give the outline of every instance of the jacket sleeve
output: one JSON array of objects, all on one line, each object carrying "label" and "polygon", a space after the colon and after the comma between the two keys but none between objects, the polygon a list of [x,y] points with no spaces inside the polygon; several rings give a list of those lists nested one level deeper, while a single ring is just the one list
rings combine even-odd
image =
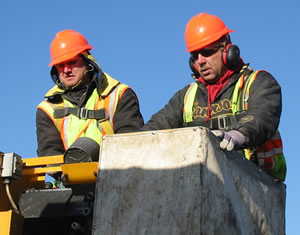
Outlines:
[{"label": "jacket sleeve", "polygon": [[166,105],[159,111],[151,117],[149,121],[145,124],[141,130],[143,131],[156,130],[167,129],[178,128],[182,127],[183,123],[183,113],[184,97],[186,92],[188,88],[188,86],[185,87],[177,92],[176,92]]},{"label": "jacket sleeve", "polygon": [[114,133],[126,133],[136,131],[138,130],[143,126],[144,122],[142,115],[140,111],[139,103],[136,95],[133,90],[129,87],[124,93],[120,99],[116,109],[116,111],[113,118],[113,125]]},{"label": "jacket sleeve", "polygon": [[36,129],[38,146],[37,153],[39,157],[43,156],[47,156],[58,155],[64,154],[65,151],[63,145],[59,132],[54,124],[50,118],[43,110],[39,109],[37,109],[36,116]]},{"label": "jacket sleeve", "polygon": [[242,132],[246,137],[246,147],[251,147],[258,146],[263,143],[274,135],[279,125],[282,108],[282,99],[281,90],[280,86],[275,79],[271,74],[265,71],[260,71],[257,76],[255,80],[250,87],[248,105],[247,115],[241,119],[237,125],[232,129],[236,129]]}]

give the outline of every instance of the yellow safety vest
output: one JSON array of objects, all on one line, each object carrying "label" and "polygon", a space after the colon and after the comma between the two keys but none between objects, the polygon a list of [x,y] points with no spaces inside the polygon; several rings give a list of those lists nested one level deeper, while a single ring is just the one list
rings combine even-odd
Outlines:
[{"label": "yellow safety vest", "polygon": [[[113,134],[113,119],[119,100],[123,94],[129,87],[125,84],[121,84],[107,74],[105,74],[105,80],[103,83],[104,88],[100,89],[100,97],[96,88],[94,90],[83,108],[79,109],[74,106],[71,102],[63,98],[61,103],[55,104],[52,103],[47,100],[42,101],[37,107],[41,109],[49,116],[60,133],[60,134],[65,150],[69,147],[80,137],[88,137],[100,144],[102,139],[102,136],[108,134]],[[56,93],[62,91],[56,86],[45,95],[48,97]],[[78,112],[67,113],[63,116],[57,117],[56,113],[60,111],[64,112],[70,110],[74,110]],[[99,113],[103,114],[100,119],[97,119],[93,116]]]},{"label": "yellow safety vest", "polygon": [[[248,160],[256,158],[258,166],[275,178],[279,180],[284,181],[286,176],[286,163],[285,158],[283,154],[283,146],[281,137],[279,131],[277,130],[274,136],[260,146],[259,146],[254,149],[244,149],[245,156]],[[239,113],[248,109],[248,103],[250,87],[253,82],[256,78],[259,71],[252,72],[252,70],[246,77],[243,72],[235,86],[231,103],[231,106],[233,115],[237,115]],[[187,91],[184,98],[183,119],[185,123],[193,122],[193,106],[198,86],[196,82],[195,82],[190,85]]]}]

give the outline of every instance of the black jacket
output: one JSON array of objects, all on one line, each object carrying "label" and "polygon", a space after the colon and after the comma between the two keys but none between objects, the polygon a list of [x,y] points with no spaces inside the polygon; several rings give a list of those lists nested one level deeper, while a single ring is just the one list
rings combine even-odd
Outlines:
[{"label": "black jacket", "polygon": [[[232,125],[230,129],[238,130],[246,136],[246,142],[245,147],[251,147],[258,146],[273,136],[278,127],[280,119],[282,107],[282,103],[281,90],[280,86],[272,75],[265,71],[260,71],[257,76],[256,80],[252,84],[250,88],[250,93],[248,103],[248,108],[246,116],[239,120],[238,123]],[[153,130],[179,128],[184,126],[183,119],[183,115],[184,97],[189,86],[189,85],[175,93],[175,94],[169,101],[167,105],[151,117],[151,119],[144,126],[141,130]],[[232,94],[236,83],[239,77],[239,71],[231,76],[230,80],[217,96],[211,106],[211,119],[215,118],[220,115],[227,114],[232,114],[231,107]],[[207,109],[208,103],[207,98],[207,89],[205,85],[198,81],[197,80],[198,87],[193,108],[193,119],[196,125],[197,121],[205,121],[207,117]]]},{"label": "black jacket", "polygon": [[[124,133],[136,131],[140,129],[143,126],[144,122],[143,118],[140,112],[139,103],[136,95],[132,89],[128,88],[124,93],[118,103],[113,119],[113,127],[114,133]],[[36,116],[36,127],[38,146],[37,152],[38,156],[48,156],[64,154],[65,150],[60,135],[60,133],[48,115],[41,109],[37,109]],[[101,90],[104,85],[106,80],[105,75],[97,64],[87,59],[88,63],[92,63],[98,73],[97,77],[95,71],[93,71],[86,75],[89,82],[71,91],[67,90],[62,87],[63,93],[59,94],[54,94],[53,97],[48,97],[48,101],[54,103],[59,102],[62,97],[73,103],[77,107],[83,107],[90,96],[95,89]],[[53,80],[57,79],[57,72],[54,66],[51,71],[51,73]]]},{"label": "black jacket", "polygon": [[[113,128],[115,133],[121,133],[132,132],[137,130],[143,126],[144,121],[139,109],[139,104],[136,96],[132,89],[127,89],[124,93],[118,104],[113,120],[114,124]],[[58,129],[54,125],[52,121],[48,115],[43,111],[41,109],[37,109],[36,118],[36,127],[37,133],[38,147],[37,152],[38,156],[48,156],[64,154],[65,151],[63,145]]]}]

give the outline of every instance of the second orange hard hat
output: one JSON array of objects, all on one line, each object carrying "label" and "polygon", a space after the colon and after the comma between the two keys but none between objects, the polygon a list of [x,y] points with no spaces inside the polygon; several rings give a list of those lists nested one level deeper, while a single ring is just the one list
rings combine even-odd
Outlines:
[{"label": "second orange hard hat", "polygon": [[228,34],[235,31],[233,30],[229,30],[222,20],[216,16],[205,13],[201,13],[191,18],[186,27],[185,34],[185,40],[188,53],[205,47],[221,38],[223,35]]},{"label": "second orange hard hat", "polygon": [[87,39],[81,34],[73,30],[64,30],[62,31],[57,33],[51,44],[50,49],[51,58],[51,62],[49,65],[49,67],[70,59],[83,52],[87,50],[91,50],[92,46],[88,43]]}]

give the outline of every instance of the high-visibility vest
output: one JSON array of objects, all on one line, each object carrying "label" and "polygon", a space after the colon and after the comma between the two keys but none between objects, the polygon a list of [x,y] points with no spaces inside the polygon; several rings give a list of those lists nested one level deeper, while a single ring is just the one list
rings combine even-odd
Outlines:
[{"label": "high-visibility vest", "polygon": [[[123,94],[129,87],[129,86],[120,83],[112,78],[107,74],[105,74],[107,79],[106,89],[99,95],[97,89],[94,90],[83,108],[77,108],[69,101],[63,98],[61,103],[52,103],[46,100],[42,101],[37,107],[41,109],[49,116],[60,133],[60,134],[65,150],[69,148],[79,137],[88,137],[94,140],[100,145],[103,135],[112,134],[114,133],[113,128],[113,119],[119,100]],[[54,89],[50,90],[52,94]],[[59,113],[63,115],[58,116]],[[49,92],[48,94],[45,96],[49,96]]]},{"label": "high-visibility vest", "polygon": [[[253,149],[244,149],[245,156],[248,160],[252,160],[257,163],[257,165],[273,177],[279,180],[284,181],[286,176],[286,163],[285,158],[283,152],[283,146],[281,137],[279,131],[277,130],[274,136],[268,140],[263,144]],[[235,86],[231,103],[231,107],[233,115],[236,116],[240,114],[238,113],[245,112],[248,108],[248,103],[250,87],[253,82],[256,78],[259,71],[251,72],[246,75],[243,72]],[[193,122],[193,106],[198,86],[196,82],[195,82],[190,85],[187,91],[184,98],[183,119],[185,123]]]}]

